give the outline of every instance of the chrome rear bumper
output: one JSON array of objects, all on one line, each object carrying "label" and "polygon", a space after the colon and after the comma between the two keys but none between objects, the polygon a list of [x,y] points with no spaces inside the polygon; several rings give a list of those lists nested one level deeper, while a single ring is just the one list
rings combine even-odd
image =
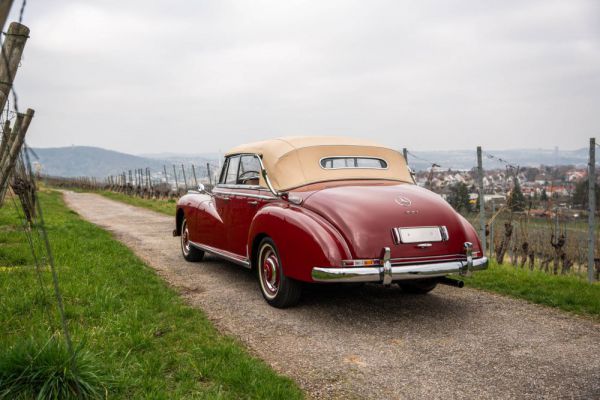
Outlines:
[{"label": "chrome rear bumper", "polygon": [[472,260],[472,266],[469,268],[467,261],[458,261],[428,264],[407,265],[399,266],[392,266],[388,273],[385,266],[369,267],[336,268],[334,267],[314,267],[312,271],[312,280],[319,282],[374,282],[391,283],[391,281],[416,279],[445,276],[454,273],[465,275],[471,271],[485,270],[488,265],[488,261],[487,257],[477,258]]}]

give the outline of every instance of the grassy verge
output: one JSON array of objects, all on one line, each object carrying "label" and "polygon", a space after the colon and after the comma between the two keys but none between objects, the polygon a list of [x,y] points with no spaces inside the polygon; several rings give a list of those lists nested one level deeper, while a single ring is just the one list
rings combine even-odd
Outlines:
[{"label": "grassy verge", "polygon": [[478,272],[467,278],[462,278],[468,286],[520,298],[536,303],[559,308],[568,311],[583,315],[591,316],[595,319],[600,319],[600,283],[589,284],[581,277],[573,275],[551,275],[538,270],[531,271],[522,269],[509,265],[499,265],[494,261],[488,270]]},{"label": "grassy verge", "polygon": [[[113,239],[110,234],[82,220],[73,212],[67,209],[58,193],[41,193],[50,238],[54,251],[69,324],[76,344],[82,344],[92,354],[99,369],[110,375],[108,398],[144,398],[163,399],[186,398],[268,398],[287,399],[302,398],[302,393],[291,380],[277,375],[265,363],[252,357],[234,340],[219,334],[201,312],[188,306],[147,266],[123,245]],[[0,212],[0,353],[26,340],[34,339],[42,342],[59,329],[55,313],[55,302],[51,295],[51,278],[47,269],[41,273],[47,296],[43,295],[37,280],[21,224],[11,203],[7,202]],[[53,313],[53,323],[49,328],[47,309]]]},{"label": "grassy verge", "polygon": [[146,199],[109,191],[102,191],[98,193],[108,198],[136,206],[145,208],[165,214],[172,216],[175,216],[176,204],[176,200],[150,199]]}]

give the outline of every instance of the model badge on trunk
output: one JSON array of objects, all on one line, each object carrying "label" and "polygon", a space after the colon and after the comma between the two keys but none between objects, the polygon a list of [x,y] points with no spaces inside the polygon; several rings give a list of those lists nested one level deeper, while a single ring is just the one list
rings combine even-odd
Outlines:
[{"label": "model badge on trunk", "polygon": [[405,197],[401,196],[397,196],[394,200],[396,203],[402,206],[408,207],[409,206],[412,204],[411,200]]}]

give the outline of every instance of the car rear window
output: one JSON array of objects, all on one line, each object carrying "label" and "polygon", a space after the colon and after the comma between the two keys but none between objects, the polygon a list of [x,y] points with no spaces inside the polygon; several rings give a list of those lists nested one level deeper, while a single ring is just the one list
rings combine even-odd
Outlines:
[{"label": "car rear window", "polygon": [[384,159],[369,157],[341,156],[336,156],[334,157],[328,157],[320,159],[320,164],[322,168],[327,169],[363,168],[384,169],[388,167],[387,163]]}]

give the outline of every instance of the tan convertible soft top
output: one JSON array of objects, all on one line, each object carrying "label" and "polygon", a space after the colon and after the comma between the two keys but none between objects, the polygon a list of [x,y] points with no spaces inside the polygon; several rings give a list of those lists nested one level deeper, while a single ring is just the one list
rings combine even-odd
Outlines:
[{"label": "tan convertible soft top", "polygon": [[[410,174],[403,156],[398,152],[367,140],[345,137],[323,136],[286,137],[241,145],[229,150],[225,156],[248,153],[260,155],[271,182],[276,190],[285,191],[312,183],[334,180],[357,179],[380,179],[393,180],[413,183]],[[376,158],[384,160],[387,164],[387,168],[354,168],[326,169],[321,166],[320,160],[329,157],[343,157],[343,156]],[[260,181],[261,186],[266,186],[261,176]]]}]

